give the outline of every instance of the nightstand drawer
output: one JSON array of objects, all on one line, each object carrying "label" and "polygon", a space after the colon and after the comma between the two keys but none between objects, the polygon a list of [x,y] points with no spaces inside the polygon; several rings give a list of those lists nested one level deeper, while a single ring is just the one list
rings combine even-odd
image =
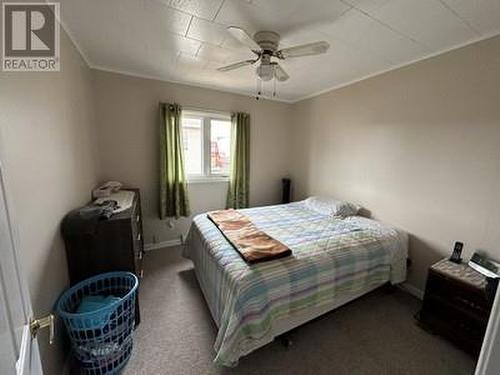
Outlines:
[{"label": "nightstand drawer", "polygon": [[479,354],[481,347],[486,327],[476,321],[468,319],[469,318],[442,304],[431,301],[420,313],[419,323],[434,334],[438,334],[447,338],[459,347],[468,352],[476,356]]},{"label": "nightstand drawer", "polygon": [[487,317],[472,310],[465,309],[461,306],[455,304],[440,296],[431,294],[426,297],[421,313],[421,319],[424,320],[431,315],[436,318],[440,319],[451,325],[460,326],[465,323],[469,327],[471,332],[482,332],[483,334],[488,322]]},{"label": "nightstand drawer", "polygon": [[472,314],[478,314],[479,316],[488,317],[491,306],[487,299],[484,291],[465,287],[455,280],[444,276],[431,270],[429,273],[427,288],[426,288],[432,295],[441,297],[449,303],[456,305],[460,309],[470,310]]}]

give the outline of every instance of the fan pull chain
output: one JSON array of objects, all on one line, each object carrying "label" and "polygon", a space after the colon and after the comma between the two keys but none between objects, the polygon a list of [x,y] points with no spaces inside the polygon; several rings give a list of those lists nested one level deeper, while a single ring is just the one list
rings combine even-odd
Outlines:
[{"label": "fan pull chain", "polygon": [[262,82],[258,76],[256,79],[256,92],[257,90],[256,100],[259,100],[261,95],[262,95]]},{"label": "fan pull chain", "polygon": [[273,82],[273,95],[271,96],[276,97],[276,77],[274,77]]}]

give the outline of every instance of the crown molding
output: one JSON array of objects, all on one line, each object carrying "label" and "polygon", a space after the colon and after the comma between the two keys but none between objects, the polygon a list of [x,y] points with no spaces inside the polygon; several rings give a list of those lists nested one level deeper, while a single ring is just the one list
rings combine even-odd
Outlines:
[{"label": "crown molding", "polygon": [[[125,70],[110,68],[98,65],[91,64],[88,68],[98,71],[113,73],[127,76],[137,78],[153,80],[168,83],[186,86],[190,87],[206,89],[225,93],[238,95],[255,99],[255,95],[250,94],[246,91],[240,90],[235,90],[225,89],[214,85],[191,83],[193,82],[182,81],[171,79],[166,79],[161,77],[139,73],[130,72]],[[274,98],[266,96],[260,96],[258,100],[264,100],[281,103],[290,104],[294,103],[294,101],[280,98]]]},{"label": "crown molding", "polygon": [[379,71],[341,84],[332,86],[314,93],[307,95],[293,101],[292,104],[319,96],[354,84],[393,71],[439,56],[480,42],[500,35],[499,31],[498,32],[490,33],[466,42],[454,46],[443,50],[438,51],[410,61],[390,67],[390,68]]}]

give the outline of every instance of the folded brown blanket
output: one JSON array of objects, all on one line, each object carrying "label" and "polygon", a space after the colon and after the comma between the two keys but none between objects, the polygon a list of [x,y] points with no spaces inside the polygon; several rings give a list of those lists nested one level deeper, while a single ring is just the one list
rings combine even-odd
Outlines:
[{"label": "folded brown blanket", "polygon": [[207,213],[208,218],[215,224],[226,238],[239,253],[247,263],[255,263],[279,258],[287,256],[291,254],[291,250],[280,242],[260,230],[245,216],[239,212],[233,209],[214,211]]}]

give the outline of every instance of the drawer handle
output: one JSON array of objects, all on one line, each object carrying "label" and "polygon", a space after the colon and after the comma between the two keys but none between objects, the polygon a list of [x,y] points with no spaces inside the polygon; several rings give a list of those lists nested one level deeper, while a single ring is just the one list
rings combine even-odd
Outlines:
[{"label": "drawer handle", "polygon": [[137,215],[136,218],[136,222],[139,222],[140,220],[140,215]]},{"label": "drawer handle", "polygon": [[138,255],[138,259],[142,260],[144,255],[143,252],[144,251],[140,251]]},{"label": "drawer handle", "polygon": [[139,273],[139,278],[141,278],[142,279],[144,275],[144,272],[142,268]]},{"label": "drawer handle", "polygon": [[137,234],[137,241],[140,241],[141,239],[141,234],[139,234],[141,233]]}]

